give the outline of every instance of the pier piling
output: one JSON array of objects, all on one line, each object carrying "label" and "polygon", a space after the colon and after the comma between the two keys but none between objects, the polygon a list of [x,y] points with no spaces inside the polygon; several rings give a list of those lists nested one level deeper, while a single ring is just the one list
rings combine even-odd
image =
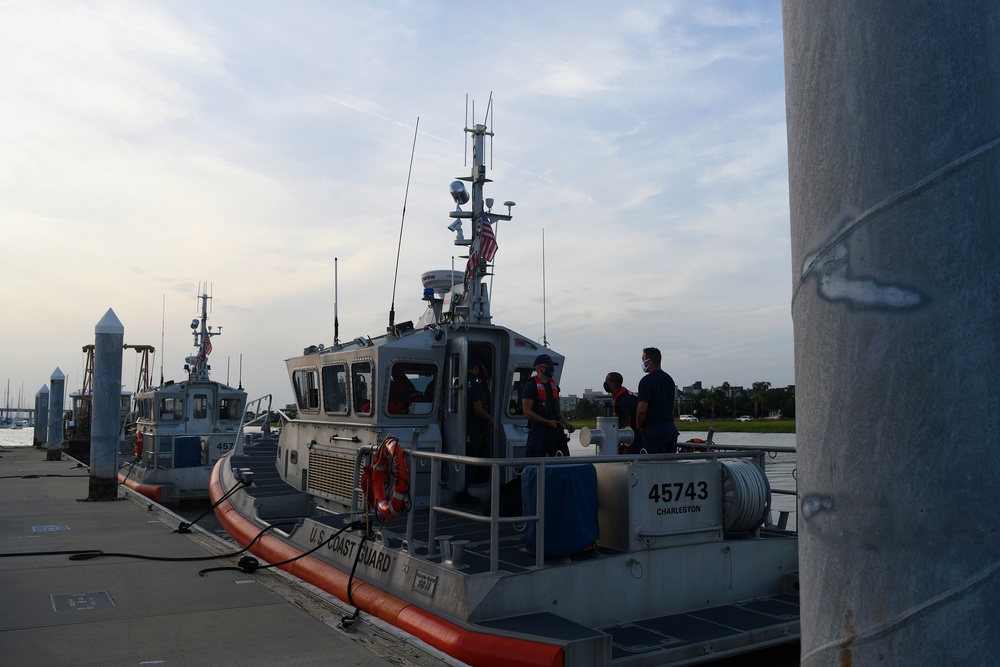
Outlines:
[{"label": "pier piling", "polygon": [[1000,510],[995,497],[1000,464],[995,448],[1000,424],[1000,395],[994,385],[1000,367],[998,282],[1000,137],[1000,3],[985,1],[872,2],[868,0],[787,1],[783,3],[796,383],[802,665],[979,665],[996,663],[1000,645],[993,608],[1000,593]]},{"label": "pier piling", "polygon": [[124,328],[111,308],[95,327],[94,372],[92,414],[90,441],[90,482],[88,500],[95,501],[115,500],[117,496],[117,480],[118,444],[121,419],[120,406]]},{"label": "pier piling", "polygon": [[65,374],[57,367],[53,372],[50,378],[50,383],[46,442],[44,446],[47,452],[46,460],[53,461],[62,460],[62,445],[64,433],[63,420],[63,408],[65,397]]},{"label": "pier piling", "polygon": [[46,441],[46,435],[49,409],[49,388],[44,384],[35,395],[35,406],[33,418],[33,445],[37,448],[44,448]]}]

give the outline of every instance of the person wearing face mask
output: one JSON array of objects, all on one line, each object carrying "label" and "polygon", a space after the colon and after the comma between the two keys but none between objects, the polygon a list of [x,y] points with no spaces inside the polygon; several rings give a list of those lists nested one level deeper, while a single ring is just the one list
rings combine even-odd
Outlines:
[{"label": "person wearing face mask", "polygon": [[[640,433],[636,429],[636,415],[638,400],[635,394],[623,387],[623,376],[617,372],[609,372],[606,377],[603,386],[605,391],[612,396],[614,414],[618,417],[618,428],[630,428],[634,430],[633,446],[641,439]],[[619,446],[619,454],[629,453],[630,447],[622,442]]]},{"label": "person wearing face mask", "polygon": [[[530,457],[541,457],[549,454],[549,448],[556,436],[562,436],[563,426],[571,433],[576,429],[564,418],[559,405],[559,389],[552,377],[556,364],[548,354],[540,354],[534,360],[535,375],[526,382],[522,392],[522,408],[524,416],[529,420],[529,429],[526,446],[526,455]],[[568,456],[568,447],[563,452]]]},{"label": "person wearing face mask", "polygon": [[642,438],[640,446],[632,445],[631,453],[640,453],[640,449],[648,453],[675,453],[679,432],[674,424],[672,408],[676,390],[674,379],[661,369],[661,352],[655,347],[643,348],[642,359],[642,369],[645,374],[638,384],[636,419],[636,427]]}]

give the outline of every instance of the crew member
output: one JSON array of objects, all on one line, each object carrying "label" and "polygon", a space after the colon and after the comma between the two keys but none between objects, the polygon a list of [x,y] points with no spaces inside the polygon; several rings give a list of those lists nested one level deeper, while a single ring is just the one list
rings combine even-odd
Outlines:
[{"label": "crew member", "polygon": [[[606,377],[603,386],[606,392],[612,396],[613,410],[618,419],[618,429],[631,428],[634,434],[632,445],[635,446],[641,439],[640,433],[636,428],[636,415],[638,400],[635,394],[623,387],[623,376],[617,372],[609,372]],[[619,454],[629,453],[630,446],[624,443],[619,443]],[[634,447],[637,451],[640,447]]]},{"label": "crew member", "polygon": [[[475,357],[470,357],[468,367],[466,404],[467,402],[466,425],[466,456],[483,457],[483,429],[490,427],[495,419],[484,409],[485,393],[479,378],[482,367],[481,361]],[[473,481],[477,468],[466,464],[465,479],[465,484],[462,490],[457,494],[456,499],[458,503],[479,503],[481,499],[470,493],[469,486]]]},{"label": "crew member", "polygon": [[672,409],[676,388],[674,381],[661,367],[661,353],[656,347],[646,347],[642,354],[642,369],[645,375],[639,382],[637,395],[636,424],[638,431],[642,433],[642,441],[638,448],[634,443],[630,450],[633,454],[643,450],[647,453],[675,453],[679,432],[674,424]]},{"label": "crew member", "polygon": [[[522,392],[522,412],[529,421],[529,429],[526,446],[526,456],[531,457],[541,457],[550,454],[550,447],[557,436],[565,437],[561,430],[565,427],[571,434],[575,429],[562,414],[559,403],[559,389],[552,377],[557,363],[547,354],[540,354],[534,360],[535,375],[526,382]],[[563,441],[562,452],[568,456],[568,448]]]}]

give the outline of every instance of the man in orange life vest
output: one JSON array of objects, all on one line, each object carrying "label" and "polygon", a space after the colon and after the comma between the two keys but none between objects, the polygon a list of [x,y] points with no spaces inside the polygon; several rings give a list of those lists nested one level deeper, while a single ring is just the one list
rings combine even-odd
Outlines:
[{"label": "man in orange life vest", "polygon": [[[636,428],[636,413],[638,400],[635,394],[623,387],[623,376],[617,372],[609,372],[606,377],[603,386],[605,391],[612,396],[614,414],[618,417],[618,428],[631,428],[634,433],[632,448],[638,452],[641,448],[641,434]],[[630,451],[629,445],[620,442],[618,454],[624,454]]]},{"label": "man in orange life vest", "polygon": [[540,354],[534,360],[535,375],[526,382],[522,392],[522,408],[524,416],[529,420],[529,429],[526,446],[527,457],[541,457],[548,455],[550,443],[559,434],[564,426],[571,434],[575,429],[564,417],[559,406],[559,389],[552,377],[556,364],[548,354]]}]

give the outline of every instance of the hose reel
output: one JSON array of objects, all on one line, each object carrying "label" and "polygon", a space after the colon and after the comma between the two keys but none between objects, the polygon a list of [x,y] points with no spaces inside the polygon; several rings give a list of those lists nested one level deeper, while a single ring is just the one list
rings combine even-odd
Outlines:
[{"label": "hose reel", "polygon": [[762,524],[770,508],[771,491],[769,482],[763,471],[754,463],[744,460],[722,462],[723,478],[723,525],[725,533],[741,533],[753,531]]}]

